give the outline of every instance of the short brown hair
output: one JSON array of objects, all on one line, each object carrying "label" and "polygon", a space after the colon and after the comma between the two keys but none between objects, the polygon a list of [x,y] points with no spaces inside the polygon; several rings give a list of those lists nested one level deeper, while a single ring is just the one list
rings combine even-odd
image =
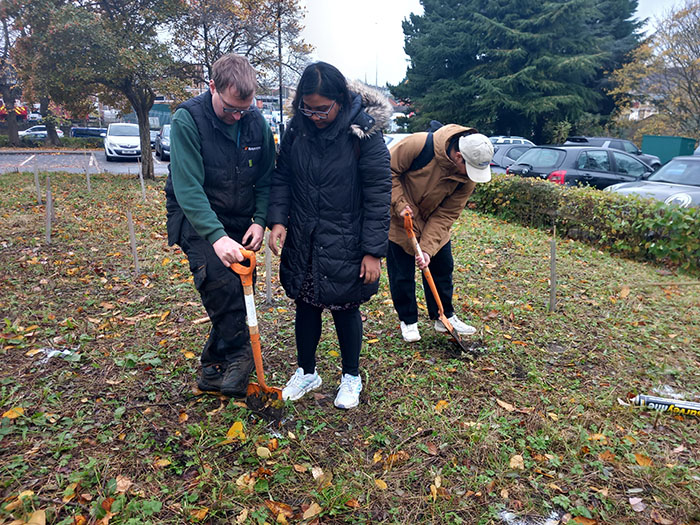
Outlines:
[{"label": "short brown hair", "polygon": [[256,73],[246,58],[232,53],[221,56],[212,66],[212,76],[216,90],[220,91],[224,91],[230,87],[235,87],[239,98],[245,99],[255,94],[257,87]]}]

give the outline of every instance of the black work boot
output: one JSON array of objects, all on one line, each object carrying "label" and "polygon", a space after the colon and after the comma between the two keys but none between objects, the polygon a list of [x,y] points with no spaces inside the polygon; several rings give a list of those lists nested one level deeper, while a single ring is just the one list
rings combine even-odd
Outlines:
[{"label": "black work boot", "polygon": [[230,397],[241,398],[246,397],[247,387],[249,381],[249,377],[255,365],[250,347],[248,347],[226,365],[226,369],[221,382],[221,393]]},{"label": "black work boot", "polygon": [[215,363],[213,364],[203,365],[200,376],[197,383],[198,388],[203,391],[221,392],[222,382],[226,370],[225,366],[219,363]]}]

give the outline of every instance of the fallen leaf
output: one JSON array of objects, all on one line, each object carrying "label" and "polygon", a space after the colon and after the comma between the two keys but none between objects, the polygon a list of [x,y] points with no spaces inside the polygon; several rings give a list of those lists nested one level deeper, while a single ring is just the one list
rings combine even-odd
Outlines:
[{"label": "fallen leaf", "polygon": [[352,508],[360,508],[360,503],[355,499],[351,499],[346,502],[345,505]]},{"label": "fallen leaf", "polygon": [[615,454],[608,450],[606,450],[602,452],[598,456],[601,461],[611,462],[615,460]]},{"label": "fallen leaf", "polygon": [[238,439],[241,441],[245,441],[246,437],[243,428],[243,424],[241,420],[234,422],[227,432],[226,436],[230,439]]},{"label": "fallen leaf", "polygon": [[206,516],[209,510],[207,507],[196,510],[197,509],[193,509],[189,512],[191,516],[194,520],[199,521],[203,520]]},{"label": "fallen leaf", "polygon": [[265,506],[271,511],[273,515],[277,516],[282,515],[286,518],[292,518],[294,514],[293,510],[291,506],[282,502],[278,502],[270,500],[265,500]]},{"label": "fallen leaf", "polygon": [[660,514],[656,509],[653,509],[650,514],[650,516],[654,523],[661,525],[673,525],[675,521],[662,517]]},{"label": "fallen leaf", "polygon": [[435,456],[438,455],[438,451],[437,447],[434,443],[430,442],[429,441],[426,445],[428,454]]},{"label": "fallen leaf", "polygon": [[46,515],[44,510],[38,510],[34,512],[26,523],[26,525],[46,525]]},{"label": "fallen leaf", "polygon": [[500,495],[502,499],[508,499],[509,497],[509,492],[507,489],[503,488],[500,492]]},{"label": "fallen leaf", "polygon": [[22,407],[14,407],[9,410],[3,413],[2,416],[4,418],[11,419],[15,419],[23,415],[24,413],[24,408]]},{"label": "fallen leaf", "polygon": [[383,460],[383,453],[380,449],[380,451],[375,452],[373,456],[373,463],[375,463],[375,464]]},{"label": "fallen leaf", "polygon": [[588,440],[591,441],[599,441],[603,444],[607,444],[607,437],[603,434],[597,433],[595,434],[589,435]]},{"label": "fallen leaf", "polygon": [[636,453],[634,454],[637,464],[644,467],[648,467],[652,465],[652,459],[647,456],[641,453]]},{"label": "fallen leaf", "polygon": [[516,455],[512,456],[509,463],[510,467],[510,468],[524,470],[525,466],[524,465],[524,459],[522,455]]},{"label": "fallen leaf", "polygon": [[160,468],[165,467],[171,464],[171,461],[167,459],[160,459],[155,462],[155,465]]},{"label": "fallen leaf", "polygon": [[442,413],[443,411],[449,404],[447,401],[443,400],[439,400],[436,405],[434,410],[438,413]]},{"label": "fallen leaf", "polygon": [[579,516],[572,518],[572,522],[581,525],[597,525],[598,522],[596,520],[580,516]]},{"label": "fallen leaf", "polygon": [[515,409],[513,405],[499,399],[496,399],[497,404],[506,410],[506,411],[511,412],[515,411]]},{"label": "fallen leaf", "polygon": [[322,509],[318,504],[314,502],[308,508],[303,514],[303,519],[306,520],[311,518],[319,514],[322,510]]},{"label": "fallen leaf", "polygon": [[550,412],[547,413],[547,414],[549,418],[556,422],[559,418],[557,414]]},{"label": "fallen leaf", "polygon": [[237,517],[235,522],[239,525],[241,525],[245,523],[248,517],[248,510],[244,508],[241,512]]},{"label": "fallen leaf", "polygon": [[629,296],[630,292],[630,290],[629,286],[623,286],[620,291],[619,295],[621,298],[625,298]]},{"label": "fallen leaf", "polygon": [[366,342],[369,344],[373,344],[378,342],[380,340],[376,338],[375,339],[371,339]]},{"label": "fallen leaf", "polygon": [[328,352],[330,356],[336,357],[340,356],[339,352],[336,350],[331,350]]},{"label": "fallen leaf", "polygon": [[635,512],[641,512],[645,510],[647,506],[643,503],[642,498],[629,498],[628,500],[632,508]]},{"label": "fallen leaf", "polygon": [[401,449],[398,453],[391,454],[385,459],[384,464],[384,468],[388,470],[395,465],[409,460],[410,458],[409,454]]},{"label": "fallen leaf", "polygon": [[294,464],[293,467],[294,470],[299,473],[303,473],[307,471],[308,470],[305,466],[297,464]]},{"label": "fallen leaf", "polygon": [[116,480],[116,492],[123,494],[127,492],[132,485],[132,481],[126,477],[121,475],[117,475]]},{"label": "fallen leaf", "polygon": [[379,479],[375,479],[374,481],[376,486],[380,489],[383,490],[387,490],[388,486],[387,485],[383,480]]},{"label": "fallen leaf", "polygon": [[188,359],[192,359],[196,357],[194,353],[190,351],[184,351],[183,353],[184,357]]},{"label": "fallen leaf", "polygon": [[189,418],[188,414],[184,412],[181,412],[178,418],[180,423],[182,423],[186,422]]},{"label": "fallen leaf", "polygon": [[34,492],[30,490],[25,490],[20,493],[17,497],[17,499],[13,501],[6,506],[5,506],[4,510],[9,512],[22,505],[22,500],[26,498],[30,498],[34,496]]},{"label": "fallen leaf", "polygon": [[315,480],[319,479],[320,478],[324,475],[322,468],[318,467],[313,467],[311,470],[312,475]]},{"label": "fallen leaf", "polygon": [[271,456],[271,452],[269,448],[260,446],[262,447],[257,447],[257,448],[256,452],[259,457],[264,458],[268,458]]},{"label": "fallen leaf", "polygon": [[679,446],[673,449],[671,453],[673,454],[677,454],[682,452],[686,450],[686,447],[683,445],[679,445]]}]

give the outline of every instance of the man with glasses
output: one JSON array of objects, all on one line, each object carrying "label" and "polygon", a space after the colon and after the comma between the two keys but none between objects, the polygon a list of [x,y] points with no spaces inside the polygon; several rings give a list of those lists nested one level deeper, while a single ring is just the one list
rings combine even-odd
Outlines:
[{"label": "man with glasses", "polygon": [[166,187],[167,228],[169,245],[178,244],[187,255],[194,282],[211,322],[211,328],[201,356],[202,371],[197,384],[201,390],[219,392],[232,397],[244,397],[250,373],[254,366],[245,315],[245,303],[240,279],[228,266],[243,260],[240,248],[258,251],[263,240],[271,174],[274,167],[275,147],[273,134],[261,113],[253,104],[257,83],[255,73],[246,59],[233,53],[223,56],[214,63],[208,91],[181,104],[173,115],[171,129],[171,159]]}]

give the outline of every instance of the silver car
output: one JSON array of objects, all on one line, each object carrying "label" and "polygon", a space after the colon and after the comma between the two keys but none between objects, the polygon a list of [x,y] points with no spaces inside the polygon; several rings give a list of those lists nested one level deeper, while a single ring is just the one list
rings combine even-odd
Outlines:
[{"label": "silver car", "polygon": [[633,182],[620,183],[608,187],[605,191],[651,198],[684,208],[693,207],[700,207],[700,156],[681,156],[674,158],[646,179]]}]

